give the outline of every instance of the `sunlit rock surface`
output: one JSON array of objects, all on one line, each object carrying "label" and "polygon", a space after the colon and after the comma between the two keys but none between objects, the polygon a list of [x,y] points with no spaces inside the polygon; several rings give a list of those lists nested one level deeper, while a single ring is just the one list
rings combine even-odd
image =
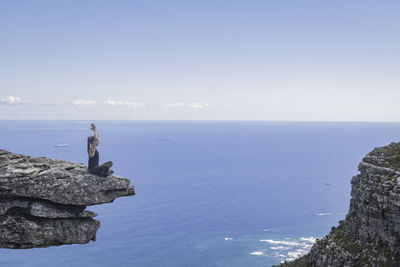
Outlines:
[{"label": "sunlit rock surface", "polygon": [[113,175],[105,177],[100,177],[89,173],[86,166],[65,161],[45,158],[33,158],[24,155],[12,153],[4,150],[0,150],[0,247],[7,248],[24,248],[43,247],[66,244],[83,244],[95,239],[96,233],[100,226],[100,222],[93,219],[97,214],[85,210],[87,206],[111,202],[118,197],[134,195],[134,187],[130,185],[130,180]]}]

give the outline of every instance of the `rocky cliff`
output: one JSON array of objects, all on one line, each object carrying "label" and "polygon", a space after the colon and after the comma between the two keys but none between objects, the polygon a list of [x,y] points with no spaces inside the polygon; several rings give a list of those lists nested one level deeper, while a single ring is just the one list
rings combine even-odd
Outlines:
[{"label": "rocky cliff", "polygon": [[100,177],[88,173],[87,167],[82,164],[75,164],[67,161],[44,158],[33,158],[19,154],[14,154],[4,150],[0,150],[0,248],[22,248],[45,247],[56,245],[80,243],[87,243],[91,240],[95,240],[96,232],[100,226],[100,222],[93,219],[97,214],[85,210],[86,206],[110,202],[118,197],[134,195],[134,188],[128,179],[113,175],[106,177]]},{"label": "rocky cliff", "polygon": [[360,266],[400,266],[400,143],[392,143],[388,146],[377,148],[367,154],[359,165],[359,174],[353,177],[351,181],[352,186],[350,208],[345,220],[339,222],[338,227],[333,227],[330,233],[322,239],[317,241],[311,249],[310,253],[293,262],[281,264],[281,266]]}]

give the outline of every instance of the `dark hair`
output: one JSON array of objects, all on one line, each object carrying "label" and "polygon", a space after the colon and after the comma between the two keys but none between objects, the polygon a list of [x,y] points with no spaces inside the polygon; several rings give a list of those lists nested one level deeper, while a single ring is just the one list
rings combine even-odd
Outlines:
[{"label": "dark hair", "polygon": [[87,139],[87,151],[89,154],[89,150],[91,145],[94,141],[94,136],[89,136]]}]

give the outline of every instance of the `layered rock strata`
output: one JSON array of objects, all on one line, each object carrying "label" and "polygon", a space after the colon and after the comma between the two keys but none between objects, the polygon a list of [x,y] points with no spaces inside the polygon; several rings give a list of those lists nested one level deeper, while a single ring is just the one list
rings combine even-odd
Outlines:
[{"label": "layered rock strata", "polygon": [[32,158],[25,155],[12,153],[4,150],[0,150],[0,248],[22,248],[45,247],[66,244],[83,244],[95,239],[96,233],[100,226],[100,222],[92,218],[98,214],[85,210],[86,206],[100,204],[114,201],[117,197],[135,195],[134,187],[130,185],[130,180],[113,175],[106,177],[100,177],[89,173],[86,166],[65,161],[45,158]]},{"label": "layered rock strata", "polygon": [[358,168],[360,173],[351,180],[352,186],[350,208],[345,220],[339,222],[339,227],[333,227],[330,233],[322,239],[317,241],[311,249],[310,253],[295,261],[282,264],[282,266],[331,266],[335,267],[350,266],[400,266],[400,143],[392,143],[388,146],[376,148],[364,157]]}]

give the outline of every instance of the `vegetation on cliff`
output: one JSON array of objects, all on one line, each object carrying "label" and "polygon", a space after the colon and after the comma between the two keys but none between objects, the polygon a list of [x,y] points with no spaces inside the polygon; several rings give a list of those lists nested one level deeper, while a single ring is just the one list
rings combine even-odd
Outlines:
[{"label": "vegetation on cliff", "polygon": [[351,182],[352,186],[350,208],[345,220],[340,221],[338,227],[333,227],[328,235],[315,243],[308,254],[292,262],[283,263],[279,266],[299,267],[308,266],[356,266],[397,267],[400,263],[400,143],[392,143],[388,146],[376,148],[365,156],[359,166],[360,174],[354,176]]}]

